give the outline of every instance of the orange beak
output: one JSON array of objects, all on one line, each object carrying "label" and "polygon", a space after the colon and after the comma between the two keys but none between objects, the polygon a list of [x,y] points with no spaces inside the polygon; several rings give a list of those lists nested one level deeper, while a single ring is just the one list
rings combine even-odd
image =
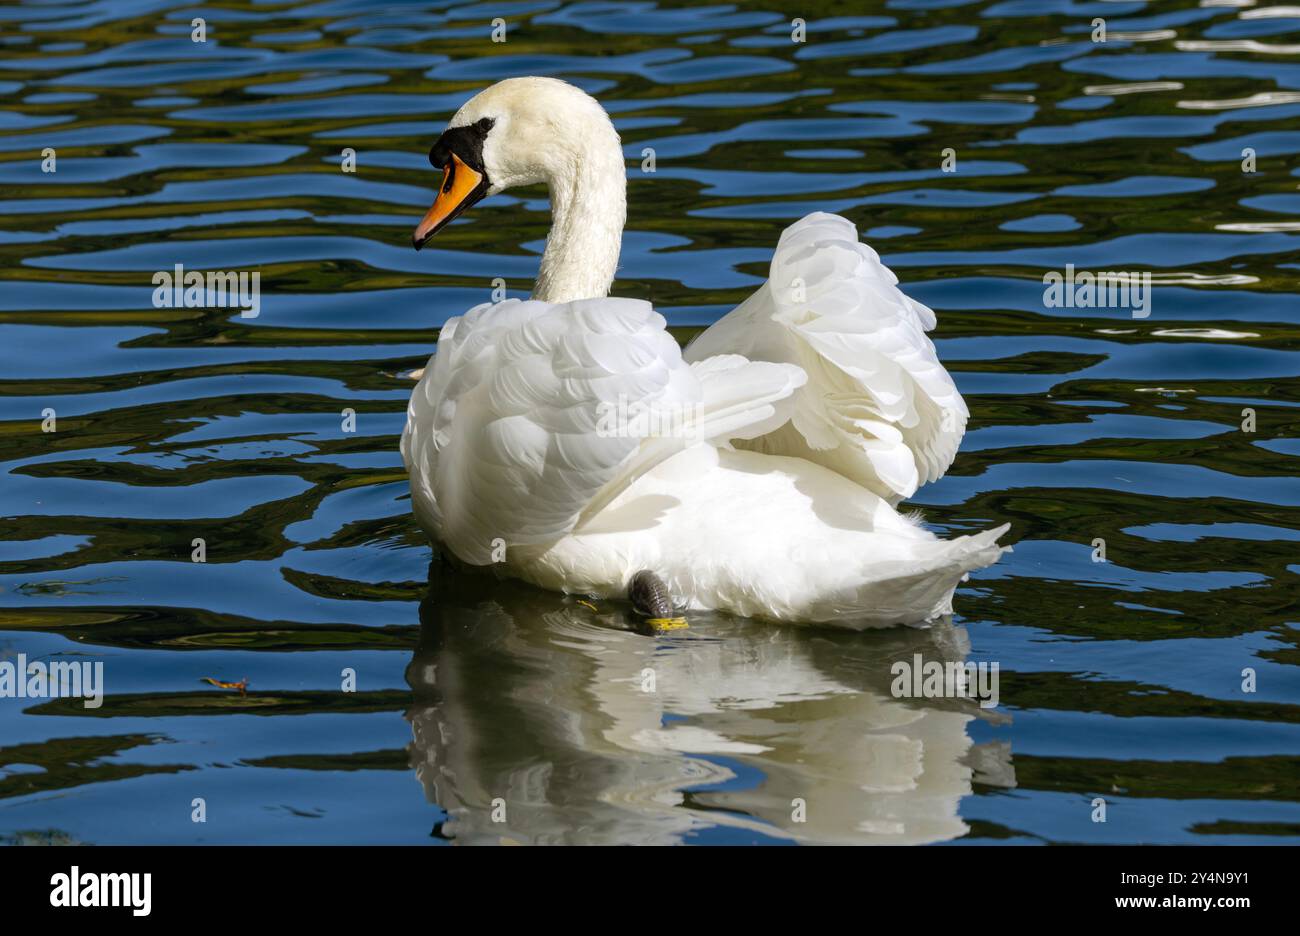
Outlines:
[{"label": "orange beak", "polygon": [[413,247],[418,251],[430,237],[486,194],[487,185],[485,176],[467,165],[453,153],[444,169],[441,186],[431,207],[417,226],[412,236]]}]

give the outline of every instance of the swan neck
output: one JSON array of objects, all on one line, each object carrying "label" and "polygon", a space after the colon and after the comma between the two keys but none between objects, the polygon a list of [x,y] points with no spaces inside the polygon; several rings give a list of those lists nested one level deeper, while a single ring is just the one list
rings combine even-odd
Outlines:
[{"label": "swan neck", "polygon": [[534,299],[556,302],[605,297],[609,292],[617,269],[622,233],[626,218],[626,177],[621,145],[610,127],[610,137],[580,153],[566,170],[549,180],[552,214],[552,223],[533,294]]}]

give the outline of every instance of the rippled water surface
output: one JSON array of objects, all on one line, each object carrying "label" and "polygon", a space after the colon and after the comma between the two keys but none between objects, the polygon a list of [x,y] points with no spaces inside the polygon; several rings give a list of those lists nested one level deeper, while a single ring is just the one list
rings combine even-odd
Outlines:
[{"label": "rippled water surface", "polygon": [[[1299,264],[1300,9],[1238,2],[802,2],[808,41],[793,44],[787,8],[600,3],[180,3],[170,0],[8,3],[0,16],[0,657],[103,662],[108,696],[97,710],[73,700],[0,699],[0,836],[9,841],[154,842],[1300,842],[1300,659],[1296,584],[1300,566]],[[939,320],[935,343],[972,408],[972,425],[951,473],[912,501],[936,532],[964,532],[1010,521],[1015,551],[958,591],[955,617],[932,628],[849,634],[700,616],[687,631],[653,638],[628,629],[624,613],[445,568],[413,522],[397,445],[412,381],[447,318],[489,298],[494,277],[526,295],[550,219],[542,188],[485,201],[417,255],[408,239],[436,184],[425,154],[454,108],[488,82],[520,74],[560,75],[598,96],[614,117],[628,154],[630,211],[616,293],[653,300],[684,341],[758,285],[783,225],[814,209],[844,213]],[[894,698],[890,666],[916,658],[1000,664],[1000,706]],[[175,266],[261,272],[261,311],[154,307],[151,277]],[[1044,307],[1042,275],[1066,269],[1151,271],[1152,312]],[[246,696],[200,681],[249,681]],[[344,147],[357,151],[356,174],[339,170]],[[207,19],[207,42],[191,41],[193,17]],[[1096,16],[1106,17],[1107,42],[1090,41]],[[491,42],[493,17],[506,20],[506,42]]]}]

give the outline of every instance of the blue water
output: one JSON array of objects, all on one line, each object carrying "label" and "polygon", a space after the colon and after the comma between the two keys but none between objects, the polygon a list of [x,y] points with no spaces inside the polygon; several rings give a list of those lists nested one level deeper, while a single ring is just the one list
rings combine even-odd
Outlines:
[{"label": "blue water", "polygon": [[[1300,843],[1300,485],[1294,480],[1300,451],[1300,15],[1295,8],[1127,2],[921,0],[801,5],[807,41],[792,43],[789,11],[754,4],[671,7],[650,2],[184,4],[171,0],[0,6],[0,659],[103,663],[105,701],[0,698],[0,841],[105,843],[374,843],[517,842]],[[652,637],[628,628],[626,613],[460,572],[439,561],[413,521],[397,445],[412,384],[447,318],[489,298],[497,276],[515,297],[528,292],[549,222],[545,190],[523,189],[485,201],[416,254],[408,238],[437,184],[425,154],[454,108],[487,83],[521,74],[559,75],[598,96],[616,120],[629,162],[629,217],[616,293],[652,300],[684,342],[760,283],[782,227],[813,209],[844,213],[940,322],[934,340],[973,413],[954,468],[909,503],[942,535],[1010,523],[1014,552],[958,590],[953,617],[930,628],[851,634],[702,615],[686,631]],[[175,266],[261,272],[261,313],[153,306],[151,276]],[[1044,305],[1043,275],[1067,267],[1152,273],[1152,313]],[[897,697],[891,667],[922,658],[999,665],[999,704]],[[344,147],[357,151],[357,173],[339,170]],[[206,18],[206,42],[191,41],[192,17]],[[1093,18],[1106,17],[1107,41],[1092,42]],[[201,681],[248,682],[246,695]]]}]

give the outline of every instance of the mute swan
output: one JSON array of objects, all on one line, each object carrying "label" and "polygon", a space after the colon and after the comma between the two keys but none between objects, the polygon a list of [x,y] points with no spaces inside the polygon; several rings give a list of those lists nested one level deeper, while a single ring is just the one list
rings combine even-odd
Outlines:
[{"label": "mute swan", "polygon": [[919,622],[950,612],[952,592],[968,572],[996,562],[1005,526],[944,542],[894,507],[952,464],[969,412],[925,333],[936,324],[932,311],[899,292],[896,279],[844,218],[816,212],[787,228],[776,247],[769,281],[682,351],[648,302],[606,297],[615,274],[626,211],[626,174],[620,139],[602,107],[584,92],[557,79],[530,77],[504,80],[474,96],[455,114],[429,154],[443,174],[437,198],[412,235],[416,249],[477,201],[511,187],[546,182],[554,219],[531,299],[483,304],[447,321],[411,400],[401,446],[417,519],[430,536],[465,564],[487,566],[550,590],[622,599],[637,573],[650,572],[681,607],[794,622],[827,622],[852,628]]}]

